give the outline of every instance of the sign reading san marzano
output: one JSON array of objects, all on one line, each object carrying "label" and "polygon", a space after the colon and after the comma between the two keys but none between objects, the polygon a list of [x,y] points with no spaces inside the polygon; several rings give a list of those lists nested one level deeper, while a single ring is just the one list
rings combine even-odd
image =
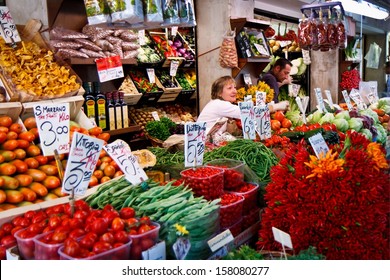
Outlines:
[{"label": "sign reading san marzano", "polygon": [[34,115],[36,120],[41,142],[41,147],[45,156],[54,155],[54,150],[57,150],[59,154],[65,153],[69,153],[69,128],[70,118],[69,107],[69,103],[57,103],[59,104],[41,105],[34,105]]},{"label": "sign reading san marzano", "polygon": [[84,195],[88,187],[88,185],[99,158],[102,147],[103,147],[104,141],[75,131],[71,146],[67,165],[64,176],[62,188],[62,192],[70,194],[72,193],[72,189],[74,189],[74,195]]}]

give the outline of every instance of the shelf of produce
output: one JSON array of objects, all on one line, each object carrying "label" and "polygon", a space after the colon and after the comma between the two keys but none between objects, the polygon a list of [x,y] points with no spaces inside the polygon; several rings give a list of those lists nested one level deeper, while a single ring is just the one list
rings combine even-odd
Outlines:
[{"label": "shelf of produce", "polygon": [[138,125],[132,125],[132,126],[125,128],[118,129],[114,130],[107,131],[111,136],[120,135],[128,133],[136,132],[141,131],[141,127]]},{"label": "shelf of produce", "polygon": [[[71,58],[70,60],[70,64],[73,65],[94,65],[97,58]],[[137,59],[135,58],[131,58],[133,59],[123,59],[121,60],[122,64],[127,65],[137,65]]]}]

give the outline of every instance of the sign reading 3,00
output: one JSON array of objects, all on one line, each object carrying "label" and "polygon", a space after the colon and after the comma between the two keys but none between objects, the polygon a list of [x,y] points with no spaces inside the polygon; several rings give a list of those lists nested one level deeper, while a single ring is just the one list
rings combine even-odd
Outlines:
[{"label": "sign reading 3,00", "polygon": [[75,131],[73,138],[69,154],[67,165],[64,176],[62,188],[62,192],[69,194],[74,190],[74,195],[84,195],[88,187],[88,185],[99,158],[104,141]]},{"label": "sign reading 3,00", "polygon": [[57,150],[59,154],[65,153],[69,152],[69,125],[70,121],[69,104],[67,103],[62,103],[58,104],[38,105],[34,105],[34,115],[36,120],[41,142],[41,147],[45,156],[54,155],[54,150]]}]

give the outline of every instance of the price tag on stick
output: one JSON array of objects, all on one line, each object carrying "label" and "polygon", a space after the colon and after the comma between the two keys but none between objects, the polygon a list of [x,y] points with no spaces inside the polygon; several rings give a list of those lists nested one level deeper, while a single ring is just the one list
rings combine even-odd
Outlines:
[{"label": "price tag on stick", "polygon": [[325,90],[325,93],[327,97],[327,99],[329,103],[330,108],[333,109],[334,109],[334,107],[332,97],[330,90]]},{"label": "price tag on stick", "polygon": [[318,133],[309,138],[309,141],[312,146],[317,158],[320,158],[320,156],[325,157],[326,154],[329,150],[329,148],[324,139],[321,133]]},{"label": "price tag on stick", "polygon": [[185,161],[185,167],[195,167],[203,164],[203,157],[205,148],[206,132],[206,122],[187,122],[185,125],[184,153]]},{"label": "price tag on stick", "polygon": [[322,95],[321,89],[319,88],[314,88],[317,101],[319,108],[323,113],[327,113]]},{"label": "price tag on stick", "polygon": [[244,82],[245,84],[250,86],[251,84],[252,86],[252,82],[250,74],[245,74],[243,75],[244,79]]},{"label": "price tag on stick", "polygon": [[256,130],[259,135],[261,140],[263,140],[267,139],[271,137],[271,124],[270,113],[269,109],[267,105],[264,105],[260,106],[255,106],[254,109],[256,128]]},{"label": "price tag on stick", "polygon": [[62,192],[64,193],[77,195],[81,196],[85,194],[90,180],[100,156],[101,150],[104,144],[103,140],[93,137],[78,132],[74,132],[73,136],[63,182],[62,183]]},{"label": "price tag on stick", "polygon": [[147,175],[144,171],[139,165],[137,157],[132,154],[130,148],[128,144],[122,140],[118,139],[112,143],[108,144],[103,147],[108,154],[118,165],[125,175],[127,180],[134,185],[136,185],[148,179]]},{"label": "price tag on stick", "polygon": [[179,61],[174,59],[175,60],[171,60],[170,65],[170,75],[171,77],[175,77],[176,76],[179,64]]},{"label": "price tag on stick", "polygon": [[253,106],[253,102],[251,101],[248,101],[244,102],[240,102],[238,103],[240,110],[241,119],[243,132],[244,139],[254,139],[256,138],[255,131],[255,120]]},{"label": "price tag on stick", "polygon": [[305,113],[308,105],[309,97],[305,96],[305,97],[301,99],[298,95],[295,99],[299,109],[301,111],[302,115],[302,119],[304,124],[308,123],[307,122]]},{"label": "price tag on stick", "polygon": [[45,156],[54,155],[54,150],[57,150],[59,154],[69,153],[69,127],[70,122],[69,103],[59,103],[57,104],[34,105],[34,114],[36,121],[40,137],[41,148]]},{"label": "price tag on stick", "polygon": [[266,92],[264,92],[256,91],[256,106],[262,106],[266,104]]},{"label": "price tag on stick", "polygon": [[351,103],[350,98],[346,90],[344,90],[343,89],[342,94],[347,105],[349,111],[353,110],[353,107]]}]

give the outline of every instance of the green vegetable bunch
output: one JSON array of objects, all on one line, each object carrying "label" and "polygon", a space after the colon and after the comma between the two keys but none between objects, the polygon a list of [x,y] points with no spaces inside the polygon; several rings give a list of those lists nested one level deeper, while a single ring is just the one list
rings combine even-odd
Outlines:
[{"label": "green vegetable bunch", "polygon": [[242,246],[229,252],[226,256],[221,259],[226,260],[262,260],[264,259],[263,255],[258,252],[254,249],[250,247],[247,245],[242,245]]},{"label": "green vegetable bunch", "polygon": [[156,138],[162,141],[164,141],[171,135],[170,130],[170,128],[177,126],[176,125],[173,121],[168,118],[164,117],[163,117],[158,121],[152,121],[147,123],[145,127],[146,132],[152,137]]}]

